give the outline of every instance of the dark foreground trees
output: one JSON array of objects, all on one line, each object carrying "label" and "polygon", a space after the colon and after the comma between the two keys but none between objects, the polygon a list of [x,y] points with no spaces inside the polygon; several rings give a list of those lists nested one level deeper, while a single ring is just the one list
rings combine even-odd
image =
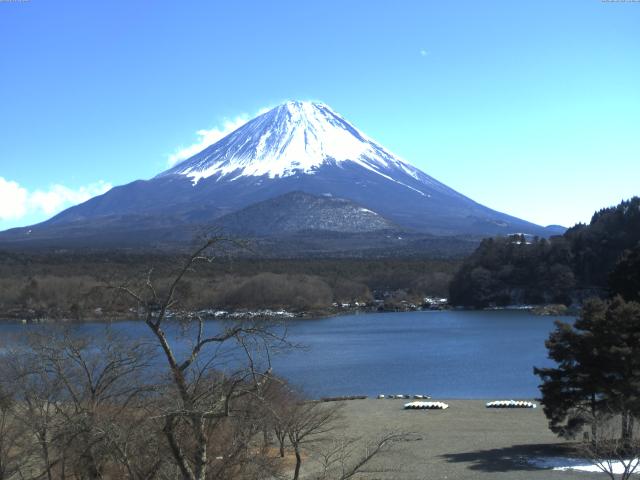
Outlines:
[{"label": "dark foreground trees", "polygon": [[484,239],[475,252],[466,258],[450,284],[449,300],[454,305],[481,307],[493,305],[560,303],[567,305],[580,302],[588,296],[597,295],[605,297],[611,294],[620,294],[627,300],[640,299],[640,281],[638,275],[640,240],[640,197],[635,197],[614,207],[603,209],[594,214],[589,225],[579,224],[566,231],[564,235],[543,239],[516,235]]},{"label": "dark foreground trees", "polygon": [[[585,303],[580,317],[573,325],[559,322],[546,343],[550,358],[558,364],[556,368],[535,368],[533,372],[541,378],[542,403],[552,431],[565,437],[573,437],[585,428],[590,428],[590,447],[594,456],[615,445],[616,455],[636,455],[638,443],[636,423],[640,415],[640,303],[626,302],[619,296],[611,301],[591,300]],[[610,424],[615,421],[618,425],[618,429],[612,429]]]},{"label": "dark foreground trees", "polygon": [[640,244],[634,248],[626,251],[610,275],[609,280],[612,291],[619,293],[626,301],[640,301]]}]

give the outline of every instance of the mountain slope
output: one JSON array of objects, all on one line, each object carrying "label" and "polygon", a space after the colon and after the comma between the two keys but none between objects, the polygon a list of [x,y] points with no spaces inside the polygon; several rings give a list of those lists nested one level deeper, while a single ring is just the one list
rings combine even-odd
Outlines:
[{"label": "mountain slope", "polygon": [[[149,180],[140,180],[113,189],[103,195],[71,208],[40,224],[0,234],[0,241],[33,238],[66,240],[81,235],[84,230],[100,234],[104,243],[114,231],[119,239],[128,229],[140,231],[140,218],[144,218],[143,227],[151,230],[164,229],[169,224],[180,225],[185,234],[192,227],[214,224],[220,218],[254,204],[293,192],[301,192],[325,198],[329,195],[350,201],[377,214],[401,228],[431,235],[504,235],[517,232],[543,236],[559,233],[558,229],[548,229],[490,209],[479,204],[432,178],[409,163],[397,157],[369,138],[324,104],[305,102],[287,102],[257,117],[203,151]],[[260,233],[278,235],[283,223],[274,222],[270,233],[266,222]],[[171,237],[182,237],[176,232],[170,232]]]},{"label": "mountain slope", "polygon": [[351,233],[398,229],[396,225],[374,212],[347,200],[332,197],[311,195],[303,192],[296,191],[251,205],[239,211],[223,216],[214,223],[226,232],[239,235],[256,236],[271,236],[276,231],[278,235],[305,232],[321,231]]}]

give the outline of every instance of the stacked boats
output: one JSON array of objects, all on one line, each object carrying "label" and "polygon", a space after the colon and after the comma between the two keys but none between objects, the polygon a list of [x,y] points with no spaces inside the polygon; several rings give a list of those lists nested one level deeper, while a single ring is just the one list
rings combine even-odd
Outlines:
[{"label": "stacked boats", "polygon": [[499,400],[497,401],[488,402],[486,405],[487,408],[536,408],[537,406],[535,403],[527,401],[503,400]]},{"label": "stacked boats", "polygon": [[404,409],[419,409],[438,410],[442,410],[446,409],[450,406],[443,402],[439,402],[437,401],[433,402],[427,401],[415,401],[404,404]]},{"label": "stacked boats", "polygon": [[422,400],[422,399],[426,400],[431,399],[431,396],[427,395],[417,394],[413,395],[405,394],[392,394],[388,395],[382,394],[380,394],[376,397],[379,399],[412,399],[410,398],[417,399]]}]

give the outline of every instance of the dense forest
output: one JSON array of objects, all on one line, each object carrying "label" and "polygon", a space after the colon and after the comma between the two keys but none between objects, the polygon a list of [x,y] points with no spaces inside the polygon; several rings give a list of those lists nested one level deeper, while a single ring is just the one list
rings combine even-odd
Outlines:
[{"label": "dense forest", "polygon": [[[417,258],[357,259],[286,259],[230,258],[220,251],[217,259],[202,266],[181,284],[181,308],[192,310],[215,308],[230,309],[286,309],[293,312],[328,313],[334,303],[371,303],[374,298],[384,298],[385,304],[391,308],[404,302],[416,303],[426,296],[446,297],[450,281],[461,260]],[[111,251],[99,253],[64,252],[35,254],[0,252],[0,318],[89,320],[98,317],[126,317],[135,304],[115,294],[107,286],[144,283],[152,267],[151,277],[160,284],[167,283],[183,260],[180,255],[158,254],[135,254]]]},{"label": "dense forest", "polygon": [[578,224],[570,229],[563,235],[547,239],[517,235],[506,237],[485,239],[473,254],[465,260],[450,284],[450,302],[456,305],[475,307],[500,306],[516,304],[579,303],[585,298],[593,295],[606,296],[618,293],[628,300],[637,299],[640,288],[640,198],[635,197],[614,207],[603,209],[595,213],[588,225]]}]

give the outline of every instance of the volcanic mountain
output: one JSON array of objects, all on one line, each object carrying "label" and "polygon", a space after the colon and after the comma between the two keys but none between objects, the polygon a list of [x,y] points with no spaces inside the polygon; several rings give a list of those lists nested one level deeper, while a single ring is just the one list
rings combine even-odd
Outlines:
[{"label": "volcanic mountain", "polygon": [[[293,101],[281,105],[255,118],[209,147],[149,180],[140,180],[112,189],[108,192],[64,211],[47,221],[30,227],[14,229],[0,234],[0,242],[21,242],[56,245],[98,242],[115,246],[135,240],[138,244],[152,245],[159,241],[181,243],[201,226],[220,225],[265,236],[317,229],[337,232],[368,231],[391,229],[437,236],[469,235],[474,236],[504,235],[517,232],[543,236],[562,233],[562,229],[548,229],[485,207],[444,185],[367,137],[325,104]],[[274,200],[261,206],[257,203]]]}]

